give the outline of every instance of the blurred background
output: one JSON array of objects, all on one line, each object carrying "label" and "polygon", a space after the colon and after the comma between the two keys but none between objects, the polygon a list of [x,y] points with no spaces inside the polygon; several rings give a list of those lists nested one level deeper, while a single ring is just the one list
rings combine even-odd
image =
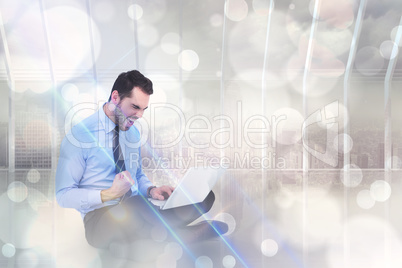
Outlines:
[{"label": "blurred background", "polygon": [[[402,165],[402,77],[402,3],[398,0],[228,0],[224,1],[166,0],[16,0],[12,1],[0,0],[0,89],[3,103],[0,107],[0,224],[0,267],[134,267],[265,267],[402,267],[401,169]],[[216,166],[223,163],[229,167],[214,189],[218,200],[207,217],[224,220],[230,227],[224,241],[207,243],[195,249],[184,248],[176,243],[167,244],[163,253],[146,265],[108,258],[87,244],[79,212],[60,208],[55,200],[54,179],[61,141],[72,126],[93,113],[108,99],[113,82],[120,73],[137,68],[154,82],[154,91],[149,108],[136,124],[145,140],[142,149],[144,171],[154,183],[176,185],[185,170],[192,166]]]}]

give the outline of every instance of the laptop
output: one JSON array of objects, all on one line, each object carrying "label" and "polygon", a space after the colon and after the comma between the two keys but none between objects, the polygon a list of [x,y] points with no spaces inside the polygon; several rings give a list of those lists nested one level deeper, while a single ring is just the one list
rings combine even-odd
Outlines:
[{"label": "laptop", "polygon": [[222,167],[216,168],[194,167],[187,170],[187,171],[175,189],[172,193],[167,200],[160,200],[149,198],[148,200],[153,204],[158,207],[162,210],[193,204],[201,202],[205,199],[216,183],[218,179],[222,176],[226,169]]}]

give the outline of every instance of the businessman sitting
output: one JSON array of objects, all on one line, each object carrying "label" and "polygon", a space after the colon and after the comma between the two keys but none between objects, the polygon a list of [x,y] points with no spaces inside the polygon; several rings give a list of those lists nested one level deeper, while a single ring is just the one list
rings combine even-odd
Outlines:
[{"label": "businessman sitting", "polygon": [[195,225],[188,225],[210,210],[215,198],[212,190],[205,199],[200,203],[164,210],[160,210],[148,201],[148,197],[161,200],[169,197],[174,188],[166,185],[158,187],[154,186],[143,172],[141,166],[140,149],[138,145],[140,140],[140,133],[133,125],[135,120],[141,118],[148,105],[150,96],[153,92],[152,82],[138,71],[134,70],[120,74],[114,83],[109,100],[94,114],[75,125],[62,141],[56,175],[56,197],[60,206],[78,210],[83,218],[86,238],[89,244],[95,247],[112,249],[114,245],[127,245],[128,250],[131,243],[146,238],[151,238],[152,229],[166,230],[168,236],[167,240],[177,240],[181,243],[190,243],[219,236],[228,231],[226,223],[215,221],[203,221]]}]

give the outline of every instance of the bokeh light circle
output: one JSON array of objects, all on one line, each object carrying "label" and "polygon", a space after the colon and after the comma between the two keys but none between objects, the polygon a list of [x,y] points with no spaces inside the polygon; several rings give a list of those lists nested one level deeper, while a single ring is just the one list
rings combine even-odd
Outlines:
[{"label": "bokeh light circle", "polygon": [[[334,140],[334,149],[341,153],[348,153],[352,150],[353,146],[353,140],[350,135],[343,133],[338,135],[337,135],[335,139]],[[345,149],[345,138],[347,141],[347,146]]]},{"label": "bokeh light circle", "polygon": [[384,201],[388,200],[391,195],[391,187],[388,182],[387,182],[383,180],[378,180],[374,182],[373,182],[370,187],[370,193],[372,197],[375,201],[382,202],[386,202]]},{"label": "bokeh light circle", "polygon": [[371,76],[376,74],[380,72],[384,65],[384,59],[381,55],[379,50],[378,49],[374,47],[367,46],[362,48],[357,52],[355,60],[355,66],[358,71],[362,74],[367,76]]},{"label": "bokeh light circle", "polygon": [[345,187],[349,187],[352,188],[357,186],[362,182],[363,176],[362,170],[356,165],[354,164],[349,164],[344,166],[340,173],[340,179],[344,185]]},{"label": "bokeh light circle", "polygon": [[177,260],[178,260],[182,257],[183,253],[183,249],[182,248],[178,243],[174,242],[169,242],[165,247],[165,253],[170,255],[176,259]]},{"label": "bokeh light circle", "polygon": [[223,22],[223,16],[220,14],[216,13],[212,15],[211,14],[210,21],[211,26],[216,27],[222,26]]},{"label": "bokeh light circle", "polygon": [[129,6],[127,12],[128,12],[128,16],[133,20],[140,20],[143,15],[143,10],[141,6],[136,4],[133,4]]},{"label": "bokeh light circle", "polygon": [[213,268],[213,261],[207,256],[201,256],[197,258],[195,262],[195,267],[198,268]]},{"label": "bokeh light circle", "polygon": [[78,87],[74,84],[70,83],[68,83],[64,85],[61,90],[62,97],[67,101],[75,101],[76,99],[79,95],[79,91]]},{"label": "bokeh light circle", "polygon": [[184,70],[189,71],[191,71],[197,68],[199,64],[199,57],[197,53],[195,51],[191,50],[184,50],[179,54],[178,59],[178,63],[180,67]]},{"label": "bokeh light circle", "polygon": [[[392,41],[396,43],[397,41],[396,39],[398,31],[402,32],[402,26],[398,26],[394,27],[391,31],[391,32],[390,36]],[[400,35],[399,40],[398,46],[401,47],[402,45],[402,35],[401,37]]]},{"label": "bokeh light circle", "polygon": [[27,198],[28,194],[28,189],[26,185],[22,182],[18,181],[13,181],[15,182],[10,183],[7,189],[7,194],[10,200],[17,203],[24,201]]},{"label": "bokeh light circle", "polygon": [[231,268],[235,267],[236,263],[236,259],[231,255],[227,255],[223,258],[222,263],[225,268]]},{"label": "bokeh light circle", "polygon": [[31,183],[37,183],[41,178],[40,172],[36,169],[32,169],[28,171],[27,176],[27,181],[29,181]]},{"label": "bokeh light circle", "polygon": [[164,52],[168,54],[174,55],[179,53],[180,51],[180,37],[177,33],[171,32],[164,35],[161,40],[161,47]]},{"label": "bokeh light circle", "polygon": [[236,221],[234,217],[231,214],[227,213],[223,212],[225,213],[220,213],[214,217],[214,220],[221,221],[227,224],[228,226],[228,232],[225,233],[224,236],[227,236],[231,234],[235,231],[236,227]]},{"label": "bokeh light circle", "polygon": [[154,226],[151,230],[151,236],[154,241],[161,242],[165,241],[168,235],[167,231],[164,227],[160,226]]},{"label": "bokeh light circle", "polygon": [[225,14],[227,18],[233,21],[240,21],[246,18],[248,13],[248,5],[246,1],[242,0],[233,0],[229,1],[225,1]]},{"label": "bokeh light circle", "polygon": [[398,47],[394,42],[390,40],[385,40],[387,41],[382,42],[380,46],[380,53],[385,59],[390,60],[395,58],[398,54]]},{"label": "bokeh light circle", "polygon": [[15,246],[9,243],[5,243],[7,244],[4,244],[2,248],[2,252],[3,256],[7,258],[11,258],[15,255],[16,251]]},{"label": "bokeh light circle", "polygon": [[295,8],[295,4],[291,3],[293,4],[289,4],[289,8],[290,10],[294,10]]},{"label": "bokeh light circle", "polygon": [[269,239],[265,239],[261,244],[261,250],[262,254],[268,257],[272,257],[276,255],[277,253],[279,248],[277,243],[275,240]]},{"label": "bokeh light circle", "polygon": [[359,207],[363,209],[368,209],[372,208],[375,204],[375,200],[372,197],[369,190],[365,189],[360,191],[359,191],[356,197],[356,202]]}]

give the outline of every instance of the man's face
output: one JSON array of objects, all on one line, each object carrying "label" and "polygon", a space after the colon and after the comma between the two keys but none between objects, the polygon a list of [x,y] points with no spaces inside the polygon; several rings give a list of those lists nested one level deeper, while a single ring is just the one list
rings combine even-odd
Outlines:
[{"label": "man's face", "polygon": [[148,108],[148,106],[150,95],[146,94],[138,87],[134,87],[131,93],[131,96],[120,99],[115,110],[115,121],[119,126],[121,131],[127,131],[134,123],[134,121],[142,117],[144,110]]}]

